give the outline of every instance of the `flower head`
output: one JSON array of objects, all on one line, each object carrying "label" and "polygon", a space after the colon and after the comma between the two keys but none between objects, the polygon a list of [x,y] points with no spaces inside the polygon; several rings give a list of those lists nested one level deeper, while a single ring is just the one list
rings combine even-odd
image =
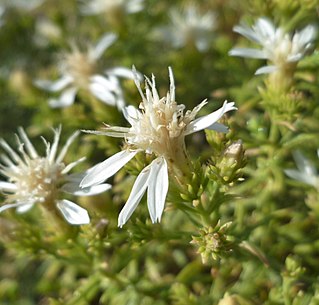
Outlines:
[{"label": "flower head", "polygon": [[174,175],[185,175],[183,169],[188,163],[184,139],[188,135],[206,128],[226,132],[227,127],[216,122],[227,112],[236,109],[233,103],[225,102],[221,108],[211,114],[195,119],[196,115],[207,102],[205,100],[192,110],[184,112],[185,108],[184,104],[177,104],[175,100],[175,88],[172,70],[169,67],[170,89],[166,96],[160,98],[156,87],[154,75],[151,79],[146,78],[144,95],[135,70],[135,82],[142,99],[139,109],[129,105],[123,109],[123,114],[132,127],[116,127],[106,126],[103,131],[86,131],[90,133],[125,138],[127,148],[93,167],[81,182],[82,188],[100,184],[114,174],[135,156],[138,152],[143,151],[148,154],[153,154],[155,158],[150,165],[143,169],[137,178],[127,202],[120,214],[118,222],[121,228],[134,211],[147,189],[147,202],[152,222],[159,222],[163,211],[168,188],[168,173],[169,169]]},{"label": "flower head", "polygon": [[265,18],[259,18],[251,28],[245,25],[234,26],[234,31],[244,36],[250,40],[257,43],[262,46],[262,49],[244,48],[235,48],[230,51],[228,55],[253,58],[266,59],[270,61],[271,65],[264,66],[258,69],[255,74],[271,73],[280,70],[289,70],[295,67],[296,63],[305,56],[306,52],[309,50],[316,35],[316,30],[314,26],[309,25],[299,32],[296,32],[292,35],[288,33],[282,28],[276,28],[271,21]]},{"label": "flower head", "polygon": [[86,224],[90,221],[87,211],[76,204],[69,200],[59,198],[61,192],[64,192],[80,196],[85,196],[94,195],[109,189],[110,185],[106,184],[102,184],[97,187],[93,187],[84,189],[79,189],[79,182],[83,177],[85,173],[73,174],[69,174],[70,170],[80,162],[83,161],[83,158],[67,165],[63,161],[69,147],[80,132],[75,132],[67,141],[58,154],[58,147],[61,129],[54,130],[54,140],[52,145],[43,138],[46,148],[46,154],[44,157],[40,156],[34,147],[23,129],[19,127],[17,136],[18,148],[18,152],[14,151],[5,140],[0,139],[0,144],[6,153],[0,156],[2,163],[0,166],[0,172],[3,176],[7,177],[7,181],[0,181],[0,191],[4,193],[6,197],[5,204],[0,208],[0,212],[10,208],[17,208],[17,211],[21,213],[25,212],[32,208],[35,204],[41,204],[50,209],[53,207],[57,208],[68,222],[75,225]]},{"label": "flower head", "polygon": [[168,40],[174,47],[178,48],[183,47],[187,45],[194,45],[200,51],[204,51],[208,49],[211,40],[213,36],[212,33],[216,26],[216,16],[211,12],[207,12],[203,14],[199,11],[198,7],[194,5],[190,5],[181,10],[174,8],[169,12],[171,26],[160,29],[160,33],[164,40]]},{"label": "flower head", "polygon": [[[319,177],[317,173],[317,170],[310,161],[306,159],[300,151],[295,151],[293,154],[297,167],[298,170],[294,169],[287,169],[284,171],[287,176],[291,178],[312,186],[318,189],[319,185]],[[319,158],[319,149],[317,152]]]},{"label": "flower head", "polygon": [[49,103],[51,107],[67,107],[73,104],[78,90],[85,90],[103,102],[112,106],[117,106],[120,110],[124,105],[124,100],[118,77],[132,78],[133,76],[130,70],[123,67],[116,67],[105,70],[103,74],[99,74],[98,64],[98,60],[109,46],[116,40],[117,36],[111,32],[102,37],[100,41],[93,47],[89,47],[87,52],[83,52],[73,45],[72,52],[63,54],[58,66],[61,74],[61,78],[53,82],[45,80],[36,80],[35,85],[50,92],[57,92],[62,91],[61,96],[57,99],[50,99]]}]

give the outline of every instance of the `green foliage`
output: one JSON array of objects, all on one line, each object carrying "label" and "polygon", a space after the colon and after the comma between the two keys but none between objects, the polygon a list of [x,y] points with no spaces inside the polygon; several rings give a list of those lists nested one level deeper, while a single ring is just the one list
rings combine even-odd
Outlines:
[{"label": "green foliage", "polygon": [[[225,99],[234,101],[238,110],[225,115],[219,122],[229,127],[228,134],[206,129],[187,138],[185,163],[180,175],[170,172],[169,189],[161,222],[153,224],[149,218],[146,195],[123,228],[118,228],[118,214],[129,197],[135,179],[155,158],[154,154],[139,153],[109,181],[114,186],[106,193],[77,200],[88,211],[92,222],[88,225],[72,226],[50,212],[42,213],[41,202],[24,215],[8,209],[0,214],[0,305],[167,305],[319,305],[318,273],[319,239],[319,177],[314,184],[289,178],[285,170],[298,167],[292,155],[298,150],[303,152],[311,166],[302,165],[309,179],[319,167],[319,162],[314,153],[319,147],[319,66],[318,37],[302,59],[277,73],[254,76],[254,72],[264,64],[260,60],[228,56],[228,50],[242,44],[251,47],[248,42],[232,31],[233,26],[241,22],[252,24],[260,17],[266,16],[288,31],[293,32],[311,24],[318,28],[318,0],[296,0],[196,1],[201,13],[214,12],[217,17],[212,42],[201,53],[193,42],[179,48],[159,35],[160,29],[171,23],[169,10],[188,6],[190,1],[145,0],[143,10],[130,14],[120,11],[89,16],[80,13],[80,1],[47,0],[33,9],[4,2],[3,24],[0,28],[0,135],[15,147],[15,134],[19,125],[25,127],[37,150],[44,152],[45,148],[39,137],[49,135],[51,127],[63,126],[61,143],[75,130],[104,130],[105,126],[129,126],[119,109],[101,102],[86,88],[79,90],[73,105],[63,108],[50,108],[47,100],[61,94],[41,90],[35,86],[35,79],[57,80],[60,76],[58,63],[61,55],[70,50],[73,42],[86,50],[88,45],[94,45],[105,32],[114,32],[119,37],[101,57],[96,70],[100,72],[119,65],[130,69],[134,64],[139,72],[148,76],[154,73],[161,98],[165,96],[168,88],[167,67],[171,66],[174,72],[177,102],[191,110],[207,97],[209,101],[198,116],[209,114],[219,108]],[[126,147],[128,143],[110,137],[82,133],[81,137],[69,150],[66,161],[71,162],[85,156],[86,160],[76,168],[84,171]],[[132,79],[119,79],[126,105],[140,106],[141,98]],[[1,206],[5,204],[6,192],[0,194]]]}]

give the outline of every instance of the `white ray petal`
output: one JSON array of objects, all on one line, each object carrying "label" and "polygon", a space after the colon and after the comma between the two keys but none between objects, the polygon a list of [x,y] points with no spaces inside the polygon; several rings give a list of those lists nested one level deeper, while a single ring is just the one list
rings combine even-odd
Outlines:
[{"label": "white ray petal", "polygon": [[261,43],[263,43],[263,41],[261,40],[267,39],[271,39],[275,36],[275,32],[276,30],[272,22],[269,20],[265,18],[259,18],[256,23],[256,25],[252,28],[254,28],[256,32],[261,34],[261,37],[259,38]]},{"label": "white ray petal", "polygon": [[306,158],[304,156],[299,150],[293,152],[293,156],[296,163],[297,167],[299,171],[305,173],[305,175],[311,176],[315,176],[317,175],[317,171],[313,164]]},{"label": "white ray petal", "polygon": [[168,67],[169,72],[170,88],[169,92],[170,96],[170,99],[173,101],[175,101],[175,85],[173,72],[171,67]]},{"label": "white ray petal", "polygon": [[122,111],[125,118],[132,126],[137,122],[135,121],[139,120],[142,116],[142,115],[139,110],[135,107],[131,105],[128,106],[124,107],[123,107]]},{"label": "white ray petal", "polygon": [[270,66],[264,66],[256,70],[255,75],[266,74],[272,73],[278,70],[278,67],[277,67],[273,65],[268,65]]},{"label": "white ray petal", "polygon": [[70,224],[75,225],[79,225],[86,224],[90,223],[90,219],[87,211],[83,208],[79,206],[71,201],[67,200],[63,199],[65,200],[59,200],[56,205],[64,217]]},{"label": "white ray petal", "polygon": [[30,210],[34,205],[34,203],[29,203],[25,204],[21,204],[21,205],[17,207],[16,212],[20,214],[22,214]]},{"label": "white ray petal", "polygon": [[80,132],[81,131],[75,131],[67,140],[63,147],[62,148],[58,156],[57,155],[56,163],[61,163],[63,160],[70,146],[76,138],[77,137],[79,136]]},{"label": "white ray petal", "polygon": [[35,149],[33,145],[29,139],[27,135],[22,127],[19,127],[18,129],[19,135],[22,140],[25,144],[25,147],[29,155],[32,159],[34,159],[38,157],[37,151]]},{"label": "white ray petal", "polygon": [[251,58],[262,59],[267,59],[268,57],[266,53],[262,50],[260,50],[252,48],[235,48],[231,50],[230,50],[228,54],[231,56],[235,56]]},{"label": "white ray petal", "polygon": [[101,38],[97,44],[91,51],[89,55],[92,59],[96,60],[99,59],[107,48],[112,45],[117,38],[117,35],[113,33],[107,33]]},{"label": "white ray petal", "polygon": [[64,192],[72,194],[76,196],[93,196],[99,194],[108,190],[112,188],[112,184],[102,184],[91,186],[93,187],[81,188],[79,184],[81,182],[80,181],[76,182],[72,182],[64,184],[61,189]]},{"label": "white ray petal", "polygon": [[20,201],[19,203],[6,204],[6,205],[0,207],[0,213],[6,210],[11,208],[15,208],[21,206],[21,205]]},{"label": "white ray petal", "polygon": [[160,222],[162,213],[164,209],[165,202],[169,184],[167,164],[164,158],[160,157],[153,161],[150,166],[151,170],[148,183],[147,200],[148,207],[151,219],[153,223]]},{"label": "white ray petal", "polygon": [[13,192],[17,191],[17,186],[15,184],[7,182],[1,181],[0,182],[0,191],[9,192]]},{"label": "white ray petal", "polygon": [[62,175],[66,174],[70,171],[76,166],[80,163],[84,161],[86,158],[87,157],[83,157],[73,162],[68,164],[61,172]]},{"label": "white ray petal", "polygon": [[69,75],[65,75],[56,81],[40,80],[35,80],[34,83],[37,87],[51,92],[55,92],[59,91],[63,89],[74,81],[73,77]]},{"label": "white ray petal", "polygon": [[60,108],[71,106],[74,102],[76,94],[78,90],[77,88],[73,87],[69,88],[64,91],[63,92],[59,98],[55,99],[50,99],[49,101],[49,105],[53,108]]},{"label": "white ray petal", "polygon": [[292,169],[286,169],[284,171],[287,176],[291,178],[307,184],[311,185],[315,187],[317,186],[317,180],[316,176],[312,176],[307,174],[307,173]]},{"label": "white ray petal", "polygon": [[187,127],[185,131],[185,135],[188,135],[201,130],[208,128],[215,123],[227,112],[232,110],[236,110],[237,108],[235,107],[233,102],[227,103],[229,102],[225,101],[222,107],[214,112],[205,116],[199,118],[191,122]]},{"label": "white ray petal", "polygon": [[48,158],[49,162],[52,163],[53,163],[56,156],[57,151],[60,137],[62,126],[61,128],[61,124],[58,128],[53,130],[54,134],[54,138],[50,151]]},{"label": "white ray petal", "polygon": [[91,168],[88,174],[84,178],[79,185],[83,188],[88,187],[99,184],[103,182],[113,175],[118,171],[135,156],[138,151],[131,151],[126,150],[119,152],[102,162]]},{"label": "white ray petal", "polygon": [[5,140],[1,139],[0,140],[0,144],[7,153],[11,159],[17,163],[22,163],[22,159],[19,156],[8,144]]},{"label": "white ray petal", "polygon": [[118,226],[121,227],[125,224],[132,214],[136,208],[143,196],[145,192],[148,185],[148,181],[150,174],[150,166],[147,166],[147,167],[143,169],[141,173],[137,177],[132,189],[129,197],[125,205],[121,211],[118,218]]},{"label": "white ray petal", "polygon": [[233,28],[234,33],[235,32],[238,33],[252,41],[257,42],[258,42],[259,44],[260,40],[258,36],[252,29],[245,25],[238,25]]},{"label": "white ray petal", "polygon": [[[104,72],[109,75],[113,75],[117,77],[121,77],[129,79],[134,79],[134,75],[131,69],[130,69],[123,67],[116,67],[105,70]],[[138,71],[137,74],[140,80],[144,79],[143,78],[142,76]]]},{"label": "white ray petal", "polygon": [[107,87],[104,86],[99,83],[92,83],[89,85],[90,91],[97,99],[98,99],[104,103],[111,106],[115,106],[116,104],[116,98],[114,94],[110,91],[109,91]]},{"label": "white ray petal", "polygon": [[215,122],[217,123],[215,123],[205,129],[214,130],[218,132],[227,133],[229,131],[228,127],[223,124],[219,123]]}]

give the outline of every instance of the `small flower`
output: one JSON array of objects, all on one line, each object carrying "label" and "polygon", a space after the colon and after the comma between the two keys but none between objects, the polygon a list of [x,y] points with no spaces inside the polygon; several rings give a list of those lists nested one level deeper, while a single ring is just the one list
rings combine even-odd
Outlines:
[{"label": "small flower", "polygon": [[[296,150],[293,154],[294,159],[296,163],[298,170],[292,169],[288,169],[284,170],[285,174],[289,177],[291,178],[312,186],[318,189],[319,185],[319,177],[317,173],[317,170],[309,160],[305,158],[301,152]],[[317,152],[319,158],[319,149]]]},{"label": "small flower", "polygon": [[58,209],[69,223],[75,225],[86,224],[90,222],[89,216],[86,210],[69,200],[59,198],[60,193],[63,192],[80,196],[88,196],[97,194],[109,189],[111,187],[108,183],[83,189],[79,188],[79,183],[86,173],[73,174],[69,175],[70,170],[80,162],[84,161],[84,158],[78,160],[67,165],[63,161],[69,147],[80,132],[75,132],[67,141],[58,154],[58,145],[61,132],[61,128],[54,130],[54,140],[52,145],[43,138],[42,138],[46,147],[46,153],[45,157],[40,157],[23,129],[19,127],[17,136],[18,148],[18,153],[11,148],[6,141],[0,138],[0,144],[6,153],[0,156],[2,163],[0,166],[0,172],[3,176],[7,177],[7,181],[0,181],[0,191],[6,195],[5,205],[0,208],[0,212],[10,208],[17,208],[17,212],[22,213],[26,212],[36,204],[41,204],[50,209],[54,208]]},{"label": "small flower", "polygon": [[133,77],[132,73],[129,69],[122,67],[116,67],[105,70],[103,75],[98,73],[98,60],[109,46],[116,40],[117,36],[112,33],[108,33],[101,38],[95,47],[89,47],[86,53],[80,51],[78,48],[74,47],[71,53],[65,53],[59,65],[61,78],[53,82],[45,80],[36,80],[35,85],[45,90],[52,92],[62,91],[61,96],[57,99],[50,99],[49,103],[51,107],[67,107],[73,104],[78,91],[83,90],[87,91],[103,102],[112,106],[117,106],[120,110],[124,105],[124,101],[122,91],[119,82],[118,77],[122,77],[132,79]]},{"label": "small flower", "polygon": [[86,15],[95,15],[104,13],[108,13],[118,15],[117,13],[122,13],[129,14],[136,13],[144,9],[144,0],[92,0],[87,3],[83,1],[83,5],[81,7],[81,12]]},{"label": "small flower", "polygon": [[246,25],[239,25],[234,27],[234,31],[244,36],[250,40],[261,45],[263,49],[243,48],[235,48],[230,51],[228,55],[235,56],[263,59],[269,60],[272,64],[259,68],[254,74],[260,74],[271,73],[280,70],[289,70],[295,67],[296,63],[305,56],[306,52],[309,50],[316,35],[316,30],[314,26],[309,25],[299,32],[296,32],[292,35],[288,33],[287,34],[283,28],[275,28],[274,24],[269,20],[265,18],[259,18],[253,27],[251,28]]},{"label": "small flower", "polygon": [[176,175],[186,176],[184,169],[188,162],[185,146],[185,136],[207,128],[219,131],[226,132],[227,127],[216,122],[227,112],[236,109],[233,103],[224,102],[223,106],[211,114],[195,119],[195,117],[202,107],[207,104],[206,99],[191,111],[184,112],[185,106],[181,104],[177,104],[175,100],[175,88],[172,70],[169,67],[170,89],[166,96],[160,98],[156,88],[155,77],[151,80],[146,78],[146,91],[144,95],[135,70],[135,82],[142,99],[139,109],[129,105],[123,109],[123,114],[132,127],[116,127],[106,126],[105,131],[86,131],[92,133],[115,137],[123,137],[126,142],[126,149],[114,155],[93,167],[81,183],[82,188],[98,185],[113,175],[135,156],[138,152],[143,151],[148,154],[153,154],[156,158],[138,175],[128,199],[119,216],[118,224],[121,228],[132,214],[147,190],[147,200],[148,208],[152,222],[160,222],[168,189],[168,170]]},{"label": "small flower", "polygon": [[171,24],[169,27],[165,27],[159,30],[159,34],[176,48],[183,47],[189,45],[195,45],[199,51],[203,51],[208,50],[209,44],[213,37],[212,32],[216,27],[216,18],[215,14],[211,12],[201,13],[196,5],[190,5],[181,10],[174,8],[169,12],[169,15]]}]

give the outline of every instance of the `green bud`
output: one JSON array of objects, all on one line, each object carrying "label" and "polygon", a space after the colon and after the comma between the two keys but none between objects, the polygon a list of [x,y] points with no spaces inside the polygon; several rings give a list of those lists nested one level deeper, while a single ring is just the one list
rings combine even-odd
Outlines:
[{"label": "green bud", "polygon": [[239,140],[235,142],[234,142],[227,147],[220,161],[217,165],[220,171],[220,177],[226,182],[230,183],[239,178],[238,176],[238,172],[245,164],[244,151],[243,147],[242,142],[243,141]]},{"label": "green bud", "polygon": [[197,247],[197,251],[201,256],[203,264],[205,264],[211,260],[216,260],[229,253],[232,249],[233,242],[231,236],[227,235],[227,231],[231,224],[230,222],[221,226],[219,222],[214,228],[210,226],[199,230],[199,236],[193,236],[191,243]]}]

